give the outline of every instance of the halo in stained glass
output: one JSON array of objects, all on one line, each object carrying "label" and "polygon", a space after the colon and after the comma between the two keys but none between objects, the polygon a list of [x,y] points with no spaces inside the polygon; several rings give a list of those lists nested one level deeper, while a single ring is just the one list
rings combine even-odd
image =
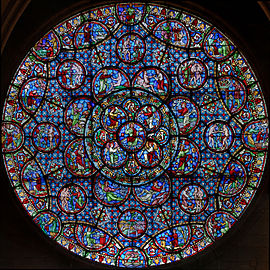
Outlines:
[{"label": "halo in stained glass", "polygon": [[269,139],[269,125],[265,102],[260,85],[252,69],[243,55],[229,38],[211,23],[184,10],[151,3],[122,3],[102,6],[84,11],[58,24],[37,42],[22,61],[10,85],[3,109],[2,126],[2,149],[6,170],[15,193],[30,216],[46,235],[68,250],[86,259],[106,265],[141,268],[181,261],[202,251],[224,235],[235,225],[251,202],[259,186],[266,162]]}]

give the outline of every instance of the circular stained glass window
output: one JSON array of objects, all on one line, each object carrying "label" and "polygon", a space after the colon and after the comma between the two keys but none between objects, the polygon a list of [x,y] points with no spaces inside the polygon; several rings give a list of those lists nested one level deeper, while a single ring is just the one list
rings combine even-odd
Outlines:
[{"label": "circular stained glass window", "polygon": [[4,106],[2,128],[2,150],[7,173],[14,191],[28,213],[45,234],[63,247],[84,258],[107,265],[138,268],[177,262],[194,255],[208,247],[229,231],[236,223],[250,203],[259,185],[265,165],[268,146],[269,127],[265,103],[257,78],[242,54],[227,36],[208,22],[185,11],[155,4],[125,3],[102,6],[85,11],[71,17],[54,27],[35,44],[22,61],[10,85]]}]

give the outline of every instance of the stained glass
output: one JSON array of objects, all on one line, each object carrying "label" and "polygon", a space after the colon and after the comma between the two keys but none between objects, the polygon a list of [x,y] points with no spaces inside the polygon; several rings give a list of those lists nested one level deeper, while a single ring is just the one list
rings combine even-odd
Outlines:
[{"label": "stained glass", "polygon": [[10,84],[3,111],[2,124],[2,149],[6,170],[15,193],[34,222],[49,237],[68,250],[86,259],[107,265],[139,268],[176,262],[199,253],[224,235],[235,225],[251,202],[261,181],[267,156],[269,127],[265,103],[260,85],[247,60],[230,39],[212,24],[184,10],[155,4],[131,3],[123,3],[103,6],[84,11],[65,20],[53,28],[35,44],[22,61]]}]

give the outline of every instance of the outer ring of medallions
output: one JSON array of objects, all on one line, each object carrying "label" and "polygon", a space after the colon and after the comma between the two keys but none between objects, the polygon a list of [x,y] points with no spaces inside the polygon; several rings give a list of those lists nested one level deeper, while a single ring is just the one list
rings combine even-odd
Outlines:
[{"label": "outer ring of medallions", "polygon": [[[34,146],[37,150],[41,152],[46,153],[50,152],[56,149],[61,143],[61,134],[58,128],[59,127],[57,127],[53,124],[49,122],[42,122],[38,124],[34,127],[34,128],[31,135],[32,141]],[[52,148],[48,150],[43,150],[39,149],[39,148],[35,143],[33,139],[33,137],[34,133],[39,126],[44,125],[42,124],[46,124],[52,126],[57,130],[59,138],[59,142]]]},{"label": "outer ring of medallions", "polygon": [[187,35],[187,42],[185,46],[174,45],[173,43],[169,42],[167,42],[159,38],[155,35],[155,31],[159,28],[158,27],[165,21],[157,22],[152,30],[152,36],[156,39],[161,43],[162,43],[166,45],[173,46],[177,48],[187,48],[189,47],[190,39],[190,34],[186,26],[181,22],[175,19],[167,19],[167,22],[176,22],[183,26],[185,28]]},{"label": "outer ring of medallions", "polygon": [[262,149],[256,149],[258,148],[248,146],[244,141],[244,134],[247,127],[247,126],[252,124],[253,123],[263,122],[261,121],[264,120],[267,122],[268,122],[268,138],[270,134],[269,133],[269,123],[268,118],[264,118],[264,119],[257,120],[248,122],[249,123],[245,123],[242,129],[241,136],[241,140],[243,144],[247,149],[258,152],[263,152],[267,151],[267,150],[269,146],[267,144],[266,148]]},{"label": "outer ring of medallions", "polygon": [[[27,209],[28,214],[32,217],[32,218],[34,222],[44,234],[48,237],[53,238],[51,239],[56,239],[59,234],[61,233],[62,223],[61,219],[59,218],[57,214],[49,210],[42,211],[38,213],[33,217],[33,215],[31,215],[28,211]],[[36,218],[42,214],[45,214],[43,213],[47,214],[46,213],[53,216],[54,216],[58,222],[59,228],[57,234],[53,237],[49,237],[51,236],[46,233],[48,232],[44,232],[41,227],[36,221]]]},{"label": "outer ring of medallions", "polygon": [[[139,113],[142,112],[143,108],[148,106],[153,107],[154,107],[159,116],[159,122],[157,126],[152,130],[149,130],[149,131],[146,129],[147,132],[156,132],[160,127],[163,119],[162,114],[161,114],[159,109],[154,105],[150,104],[145,104],[147,105],[142,105],[137,111],[134,116],[135,121],[141,124],[138,120],[136,120],[138,116]],[[162,101],[161,103],[164,105],[164,104]],[[166,107],[168,108],[167,104]]]},{"label": "outer ring of medallions", "polygon": [[[138,186],[133,186],[133,193],[137,201],[141,204],[148,207],[152,207],[153,208],[158,207],[166,202],[169,198],[171,191],[171,180],[167,174],[165,172],[164,174],[156,179],[155,179],[149,183],[149,182],[146,184]],[[143,202],[138,198],[136,191],[137,188],[145,186],[149,186],[153,181],[155,181],[160,178],[164,176],[165,177],[169,185],[169,190],[167,195],[163,201],[162,202],[155,205],[150,205]]]},{"label": "outer ring of medallions", "polygon": [[228,167],[231,163],[235,163],[239,165],[242,169],[244,174],[244,178],[243,176],[244,181],[242,185],[234,192],[230,194],[222,193],[224,192],[219,191],[219,189],[221,186],[222,179],[221,178],[218,180],[217,187],[218,195],[223,197],[227,197],[228,198],[233,197],[240,193],[245,187],[248,181],[248,175],[245,166],[239,160],[233,159],[233,160],[231,159],[227,164],[224,169],[221,177],[223,177],[225,173],[224,173]]},{"label": "outer ring of medallions", "polygon": [[11,121],[2,121],[1,126],[1,136],[2,136],[4,132],[2,130],[4,124],[7,124],[5,123],[11,124],[18,127],[21,132],[22,137],[22,141],[21,141],[20,145],[13,150],[9,151],[5,151],[2,146],[1,148],[2,152],[6,154],[6,153],[10,153],[18,151],[22,146],[23,145],[25,136],[24,131],[19,124],[16,123]]},{"label": "outer ring of medallions", "polygon": [[94,46],[92,45],[85,46],[83,47],[79,47],[77,43],[76,38],[78,34],[79,30],[81,30],[83,26],[87,23],[93,23],[99,25],[100,25],[104,28],[105,28],[107,33],[105,37],[101,40],[93,44],[96,45],[97,45],[101,43],[111,34],[108,33],[110,33],[106,25],[96,20],[92,20],[94,21],[85,21],[80,24],[77,28],[72,39],[74,46],[77,50],[81,50],[88,49]]},{"label": "outer ring of medallions", "polygon": [[[64,110],[65,110],[64,113],[64,123],[68,130],[73,134],[77,136],[81,136],[81,137],[85,136],[83,134],[79,134],[75,132],[71,129],[67,123],[66,118],[69,107],[70,109],[71,104],[77,101],[78,100],[87,100],[91,102],[93,101],[87,96],[79,96],[74,99],[71,99],[67,105],[66,106]],[[87,117],[86,123],[88,119],[88,118],[91,113],[91,111],[90,111]],[[93,106],[91,109],[92,110]]]},{"label": "outer ring of medallions", "polygon": [[39,77],[35,77],[33,78],[29,78],[24,82],[22,84],[20,88],[19,94],[18,95],[18,99],[17,99],[19,103],[22,107],[27,113],[29,115],[34,115],[38,110],[41,106],[43,102],[46,90],[44,90],[44,92],[42,96],[40,96],[42,100],[39,105],[38,105],[34,111],[29,110],[24,104],[22,100],[22,91],[29,82],[37,80],[43,80],[45,83],[47,89],[48,81],[45,77],[37,78]]},{"label": "outer ring of medallions", "polygon": [[23,178],[24,173],[27,166],[33,161],[36,163],[39,169],[42,173],[42,174],[46,180],[46,178],[45,175],[43,173],[39,164],[36,160],[37,159],[33,159],[26,161],[27,162],[23,165],[20,175],[20,181],[25,192],[29,195],[36,198],[43,198],[48,196],[48,192],[47,181],[46,182],[46,192],[45,190],[44,194],[40,195],[35,195],[31,194],[25,184],[26,181]]},{"label": "outer ring of medallions", "polygon": [[118,6],[122,4],[116,4],[115,11],[116,9],[116,13],[115,13],[117,18],[123,25],[130,26],[132,25],[133,26],[138,24],[144,19],[146,11],[145,13],[146,8],[145,10],[145,6],[142,2],[143,7],[144,5],[143,9],[143,13],[140,20],[137,22],[132,24],[128,24],[121,20],[119,14],[118,10]]},{"label": "outer ring of medallions", "polygon": [[81,139],[83,138],[79,138],[75,139],[68,143],[66,147],[65,148],[63,155],[64,163],[66,169],[73,175],[75,175],[75,176],[84,178],[89,177],[95,173],[96,171],[96,169],[93,164],[90,158],[89,159],[90,163],[92,166],[92,172],[90,174],[84,175],[80,175],[75,173],[71,170],[70,169],[68,165],[67,166],[66,158],[66,154],[68,149],[73,143],[77,141],[81,141],[83,144],[84,150],[86,154],[85,156],[88,157],[87,152],[84,145],[84,140]]},{"label": "outer ring of medallions", "polygon": [[[184,60],[178,65],[176,73],[178,82],[180,86],[187,90],[192,91],[196,91],[204,86],[208,78],[208,70],[206,66],[200,59],[196,58],[188,58]],[[194,87],[187,87],[183,85],[182,84],[179,77],[179,71],[180,67],[184,62],[191,61],[191,60],[195,60],[199,62],[203,67],[205,71],[205,78],[201,84],[200,86]]]},{"label": "outer ring of medallions", "polygon": [[116,262],[118,267],[122,267],[123,269],[123,266],[119,266],[122,254],[130,249],[132,250],[136,249],[134,250],[138,250],[139,253],[143,256],[144,260],[144,265],[141,267],[146,267],[148,266],[147,259],[146,255],[145,255],[144,251],[139,248],[135,246],[136,247],[126,247],[120,251],[119,255],[117,257]]},{"label": "outer ring of medallions", "polygon": [[[179,247],[175,248],[174,252],[176,252],[182,250],[186,248],[190,242],[192,235],[191,236],[192,231],[189,224],[188,224],[182,223],[184,224],[179,224],[171,226],[169,226],[166,228],[160,231],[156,234],[155,233],[154,242],[162,251],[168,252],[168,250],[167,250],[158,243],[157,239],[156,239],[158,235],[169,230],[171,231],[176,227],[184,227],[184,226],[188,228],[188,239],[184,245],[183,247]],[[197,254],[196,252],[195,254]]]},{"label": "outer ring of medallions", "polygon": [[[225,121],[221,120],[218,119],[208,123],[204,130],[203,135],[203,139],[205,144],[207,148],[208,149],[213,152],[218,153],[223,153],[229,150],[232,145],[233,145],[235,137],[235,134],[232,127]],[[231,142],[227,148],[221,151],[216,150],[209,147],[207,142],[206,139],[206,133],[210,125],[211,125],[216,122],[217,123],[221,123],[227,126],[230,130],[232,134],[232,138]]]},{"label": "outer ring of medallions", "polygon": [[[68,91],[73,91],[79,88],[84,84],[86,77],[86,71],[82,63],[77,60],[71,59],[66,59],[62,61],[57,68],[56,73],[56,78],[59,85],[64,89]],[[81,67],[84,74],[83,75],[83,79],[81,83],[77,86],[73,88],[69,88],[64,85],[59,81],[58,77],[62,75],[59,72],[60,67],[66,62],[75,62]]]},{"label": "outer ring of medallions", "polygon": [[[130,32],[130,33],[125,34],[121,36],[118,40],[116,45],[116,49],[115,51],[117,56],[120,60],[121,61],[126,64],[128,65],[132,65],[133,66],[140,62],[144,57],[146,52],[146,47],[144,39],[138,34],[134,32]],[[118,52],[118,48],[117,50],[120,41],[123,37],[128,36],[130,35],[133,35],[140,39],[143,45],[143,49],[144,51],[140,59],[136,61],[131,63],[127,61],[124,61],[120,56]]]},{"label": "outer ring of medallions", "polygon": [[[149,166],[146,165],[141,163],[139,160],[139,158],[138,158],[136,153],[135,158],[136,160],[139,165],[143,168],[148,168],[146,169],[154,168],[160,164],[162,160],[162,159],[158,161],[155,165]],[[150,141],[156,143],[158,146],[160,150],[162,157],[163,155],[163,151],[162,149],[156,141],[151,139],[152,140],[147,140],[148,143]],[[165,171],[163,168],[163,172]]]},{"label": "outer ring of medallions", "polygon": [[[195,108],[197,113],[197,120],[193,128],[187,132],[183,133],[182,134],[179,130],[180,135],[179,133],[180,136],[187,134],[189,134],[196,129],[198,124],[200,120],[200,111],[198,107],[194,101],[189,98],[185,96],[176,96],[169,100],[169,104],[170,103],[174,100],[179,99],[184,99],[191,103]],[[170,108],[170,111],[174,117],[176,120],[177,118],[174,114],[174,113]],[[177,123],[178,126],[178,121],[176,121]],[[178,128],[180,131],[179,125]]]},{"label": "outer ring of medallions", "polygon": [[[60,209],[67,214],[77,214],[82,211],[83,211],[85,207],[87,202],[87,198],[85,190],[79,185],[78,184],[70,183],[68,184],[67,184],[61,187],[62,188],[58,191],[57,196],[57,203]],[[83,195],[84,193],[85,201],[82,207],[82,208],[76,211],[68,211],[63,209],[60,202],[60,196],[59,196],[63,189],[71,186],[75,186],[80,187],[78,188],[82,191]]]},{"label": "outer ring of medallions", "polygon": [[36,44],[40,42],[40,39],[30,50],[37,59],[44,62],[50,62],[54,60],[56,58],[60,51],[61,47],[61,43],[57,35],[51,30],[51,31],[50,31],[41,38],[47,37],[49,33],[52,32],[52,33],[56,38],[58,42],[57,51],[57,52],[54,57],[51,57],[48,59],[45,58],[45,59],[41,57],[35,52],[34,48]]},{"label": "outer ring of medallions", "polygon": [[182,175],[185,176],[193,174],[198,168],[200,165],[201,159],[201,155],[199,149],[199,148],[196,143],[192,141],[192,140],[185,137],[179,137],[179,140],[176,152],[175,157],[174,157],[172,162],[174,162],[178,155],[179,146],[181,141],[186,141],[190,143],[196,150],[198,154],[198,157],[197,164],[194,168],[194,169],[187,173],[183,174],[174,174],[174,177],[178,177]]},{"label": "outer ring of medallions", "polygon": [[121,70],[121,69],[114,66],[107,66],[98,70],[94,76],[92,82],[92,93],[94,97],[94,99],[98,102],[102,100],[102,99],[107,97],[108,95],[113,94],[114,91],[110,92],[103,97],[104,98],[99,99],[97,94],[95,93],[94,88],[95,88],[94,86],[98,76],[99,76],[102,71],[107,70],[112,70],[112,69],[117,71],[122,74],[125,78],[127,80],[128,84],[128,85],[124,87],[129,88],[131,84],[128,76],[124,70]]},{"label": "outer ring of medallions", "polygon": [[[117,140],[118,141],[120,146],[127,152],[129,153],[133,153],[138,151],[142,149],[146,143],[147,139],[146,134],[146,132],[141,123],[140,123],[133,121],[129,121],[124,123],[118,128],[118,131],[116,132]],[[144,142],[140,147],[133,150],[125,149],[127,148],[123,146],[120,139],[120,135],[119,134],[122,127],[130,123],[133,123],[141,127],[144,132],[144,136],[145,136]]]},{"label": "outer ring of medallions", "polygon": [[[178,203],[182,211],[183,211],[188,214],[192,215],[196,215],[203,212],[207,206],[209,201],[208,194],[204,188],[200,185],[196,184],[188,184],[186,185],[185,185],[181,188],[177,197]],[[181,203],[180,202],[180,197],[182,190],[187,187],[193,185],[191,186],[196,186],[203,190],[204,193],[206,197],[205,201],[204,199],[202,200],[206,202],[205,203],[204,207],[200,210],[201,211],[195,212],[193,213],[188,211],[183,208]]]},{"label": "outer ring of medallions", "polygon": [[[158,67],[154,66],[148,66],[143,68],[142,68],[138,70],[135,74],[132,79],[132,86],[133,88],[137,88],[140,90],[149,92],[156,97],[157,97],[161,100],[166,100],[170,94],[172,87],[172,83],[167,74],[164,70]],[[162,75],[166,77],[168,84],[168,90],[166,96],[165,94],[165,98],[160,97],[159,94],[153,92],[148,89],[143,88],[142,86],[138,85],[135,86],[135,82],[139,75],[145,71],[150,70],[154,70],[152,69],[159,70],[162,74]]]},{"label": "outer ring of medallions", "polygon": [[[101,154],[102,153],[101,159],[102,161],[105,165],[106,166],[111,169],[118,169],[124,165],[127,162],[128,156],[127,154],[124,160],[120,165],[116,166],[112,166],[107,164],[106,159],[105,161],[103,153],[107,143],[111,142],[113,141],[110,141],[108,142],[102,146]],[[119,145],[120,148],[125,152],[126,152],[123,148]],[[118,143],[115,139],[114,142],[117,142]]]},{"label": "outer ring of medallions", "polygon": [[[213,241],[214,242],[219,239],[223,237],[224,237],[225,233],[226,235],[230,229],[234,226],[235,222],[237,222],[238,221],[236,217],[235,217],[231,214],[223,210],[217,210],[219,211],[215,211],[210,214],[207,218],[204,224],[206,230],[205,230],[206,232]],[[228,215],[228,216],[233,218],[234,220],[234,224],[232,224],[232,226],[222,235],[218,237],[214,237],[210,232],[209,229],[209,225],[208,225],[210,218],[216,214],[220,214],[220,213]]]},{"label": "outer ring of medallions", "polygon": [[[221,100],[225,107],[231,115],[236,115],[245,107],[247,100],[247,90],[245,85],[240,78],[237,77],[232,75],[221,75],[216,78],[216,84],[218,88],[218,92],[221,98]],[[225,103],[225,102],[222,96],[222,93],[220,85],[220,81],[225,78],[232,79],[238,82],[243,88],[244,93],[245,91],[244,97],[244,101],[243,101],[241,106],[234,112],[231,112],[230,110]]]},{"label": "outer ring of medallions", "polygon": [[74,227],[74,232],[75,230],[74,235],[75,239],[77,240],[80,246],[84,249],[88,250],[92,252],[99,251],[107,247],[110,243],[112,239],[113,238],[109,235],[108,235],[106,231],[105,232],[102,228],[95,226],[97,227],[93,227],[92,225],[89,226],[95,229],[97,229],[101,231],[105,234],[109,236],[109,240],[105,245],[100,248],[96,249],[91,249],[86,247],[81,241],[78,237],[77,235],[78,233],[79,226],[84,224],[85,223],[77,222],[76,223]]},{"label": "outer ring of medallions", "polygon": [[[104,177],[107,180],[107,178],[101,174],[100,174],[96,176],[94,180],[93,191],[95,198],[102,204],[106,206],[113,207],[116,205],[120,205],[124,203],[128,197],[130,193],[130,188],[131,190],[130,186],[128,186],[124,185],[124,187],[128,189],[127,192],[126,196],[123,199],[123,200],[117,203],[111,204],[109,204],[105,202],[98,197],[96,193],[96,185],[99,180],[98,178],[100,177]],[[109,181],[113,182],[113,180],[108,179]],[[120,184],[116,182],[117,185],[121,185]]]},{"label": "outer ring of medallions", "polygon": [[[227,37],[226,36],[223,32],[219,31],[219,29],[212,25],[212,28],[209,33],[207,33],[204,37],[202,42],[202,46],[201,47],[208,57],[212,60],[219,62],[223,61],[230,57],[233,53],[235,50],[236,52],[236,46],[230,42],[232,41]],[[226,40],[227,41],[229,41],[234,48],[229,52],[229,54],[221,58],[218,58],[218,59],[209,54],[208,50],[206,50],[206,43],[208,38],[213,31],[215,31],[221,34]]]},{"label": "outer ring of medallions", "polygon": [[[118,230],[122,236],[128,239],[137,239],[141,237],[145,234],[146,231],[148,226],[148,222],[147,219],[144,214],[140,211],[134,208],[129,208],[125,210],[119,215],[117,222],[117,226]],[[126,213],[124,212],[132,212],[130,211],[134,212],[138,212],[144,219],[145,223],[145,227],[143,233],[142,232],[139,236],[135,237],[131,237],[124,235],[121,231],[119,227],[119,221],[121,217]]]}]

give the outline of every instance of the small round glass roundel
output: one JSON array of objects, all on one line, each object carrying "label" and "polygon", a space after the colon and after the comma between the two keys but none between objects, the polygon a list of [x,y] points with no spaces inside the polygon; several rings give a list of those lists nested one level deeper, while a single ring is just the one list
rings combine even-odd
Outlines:
[{"label": "small round glass roundel", "polygon": [[39,40],[26,55],[19,66],[10,85],[5,101],[1,127],[3,156],[7,173],[14,191],[28,213],[45,234],[65,248],[87,260],[113,266],[137,268],[167,264],[183,260],[204,250],[228,232],[239,219],[250,203],[260,183],[266,160],[269,137],[269,123],[262,91],[255,75],[247,61],[231,40],[217,28],[208,22],[185,11],[150,3],[118,3],[99,7],[83,11],[58,24]]}]

